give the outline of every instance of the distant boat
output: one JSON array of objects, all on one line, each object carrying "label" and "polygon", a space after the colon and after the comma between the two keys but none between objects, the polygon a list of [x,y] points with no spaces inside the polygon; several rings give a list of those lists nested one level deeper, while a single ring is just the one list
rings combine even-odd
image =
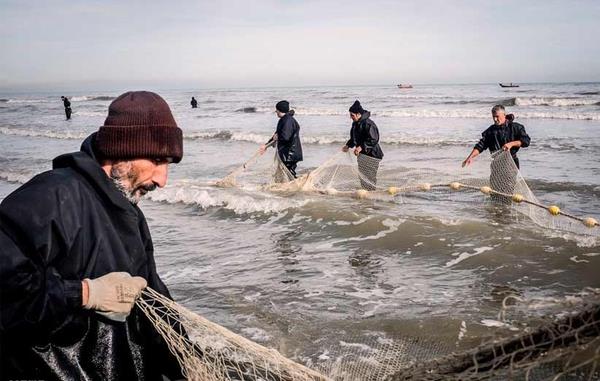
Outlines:
[{"label": "distant boat", "polygon": [[503,88],[508,88],[517,87],[521,86],[517,84],[513,84],[512,82],[508,84],[499,83],[499,86]]},{"label": "distant boat", "polygon": [[401,89],[409,89],[414,87],[410,84],[398,84],[397,87]]}]

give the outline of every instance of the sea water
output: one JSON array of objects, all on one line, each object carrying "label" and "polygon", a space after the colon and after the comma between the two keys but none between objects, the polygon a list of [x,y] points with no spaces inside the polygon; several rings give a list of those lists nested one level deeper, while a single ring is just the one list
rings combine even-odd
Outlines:
[{"label": "sea water", "polygon": [[[504,89],[495,84],[459,85],[424,85],[404,90],[393,86],[170,90],[155,90],[167,100],[184,135],[184,157],[182,163],[170,167],[168,187],[149,194],[141,203],[154,238],[157,269],[179,303],[258,342],[276,347],[292,357],[303,359],[324,355],[333,344],[360,340],[364,335],[436,338],[445,348],[454,349],[470,336],[475,343],[482,334],[494,329],[502,298],[497,295],[512,294],[524,299],[557,298],[578,294],[587,287],[600,288],[600,243],[596,237],[544,229],[524,217],[506,218],[486,202],[463,202],[446,196],[434,200],[404,197],[401,204],[309,194],[286,195],[210,185],[247,160],[273,134],[277,121],[273,106],[278,100],[288,99],[300,125],[305,159],[297,166],[301,173],[316,167],[339,150],[349,137],[351,121],[346,110],[358,98],[379,128],[386,167],[423,168],[446,172],[459,171],[460,164],[492,121],[490,111],[494,104],[503,104],[529,132],[532,146],[519,150],[522,174],[539,200],[580,216],[600,217],[600,83],[560,84],[523,84],[518,88]],[[82,140],[102,125],[110,103],[119,93],[83,91],[76,93],[0,93],[0,200],[38,172],[50,170],[53,157],[79,149]],[[66,122],[60,95],[71,97],[73,118]],[[485,178],[487,151],[472,164]],[[197,110],[188,103],[193,95],[199,101]]]}]

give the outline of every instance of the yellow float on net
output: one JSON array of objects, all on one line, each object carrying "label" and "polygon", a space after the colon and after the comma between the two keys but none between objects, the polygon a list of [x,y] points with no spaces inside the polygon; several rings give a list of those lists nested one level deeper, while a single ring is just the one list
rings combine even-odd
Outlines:
[{"label": "yellow float on net", "polygon": [[461,184],[458,182],[453,182],[449,184],[449,187],[454,190],[459,190],[461,188]]},{"label": "yellow float on net", "polygon": [[595,219],[591,217],[588,217],[583,220],[584,225],[590,228],[592,228],[598,225],[598,221]]},{"label": "yellow float on net", "polygon": [[549,207],[548,206],[548,211],[549,211],[551,215],[556,216],[560,214],[560,208],[558,206],[554,205],[553,205]]},{"label": "yellow float on net", "polygon": [[388,192],[390,195],[394,195],[398,193],[399,191],[397,187],[391,186],[388,188]]},{"label": "yellow float on net", "polygon": [[512,200],[517,203],[518,203],[522,202],[524,198],[523,195],[517,193],[512,195]]},{"label": "yellow float on net", "polygon": [[356,197],[359,199],[363,199],[367,197],[369,191],[362,189],[356,191]]},{"label": "yellow float on net", "polygon": [[480,191],[485,194],[488,195],[492,192],[492,189],[488,186],[484,186],[480,188]]},{"label": "yellow float on net", "polygon": [[424,184],[420,184],[419,188],[424,191],[429,191],[431,188],[431,184],[427,183],[422,183]]}]

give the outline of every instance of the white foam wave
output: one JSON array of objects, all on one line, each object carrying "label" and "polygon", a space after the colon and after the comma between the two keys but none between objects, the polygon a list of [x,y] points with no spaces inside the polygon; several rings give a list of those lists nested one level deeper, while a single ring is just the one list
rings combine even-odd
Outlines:
[{"label": "white foam wave", "polygon": [[309,200],[298,201],[287,198],[276,197],[270,194],[268,198],[263,198],[253,197],[249,195],[242,195],[238,192],[234,194],[224,190],[219,190],[212,192],[198,187],[185,184],[185,182],[179,182],[148,194],[148,198],[154,201],[172,203],[183,203],[189,205],[196,205],[203,209],[207,209],[215,207],[230,210],[238,214],[267,213],[265,214],[278,213],[291,208],[297,208],[307,204]]},{"label": "white foam wave", "polygon": [[[212,132],[202,132],[188,133],[183,136],[187,139],[218,139],[236,141],[243,141],[263,144],[269,139],[269,135],[264,135],[249,133],[242,133],[226,131],[214,131]],[[414,145],[460,145],[464,144],[464,140],[458,139],[435,138],[429,137],[394,136],[393,135],[382,138],[381,142],[385,144]],[[347,140],[347,136],[301,136],[301,139],[304,144],[317,144],[321,145],[336,144],[344,144]]]},{"label": "white foam wave", "polygon": [[34,137],[45,137],[57,139],[84,139],[90,134],[86,132],[64,131],[41,130],[21,129],[4,127],[0,127],[0,134],[17,136]]},{"label": "white foam wave", "polygon": [[375,240],[383,238],[392,233],[398,230],[399,226],[405,222],[405,219],[391,219],[387,218],[389,219],[385,219],[380,223],[388,229],[379,231],[375,234],[367,236],[356,237],[352,237],[338,240],[331,243],[337,244],[345,242]]},{"label": "white foam wave", "polygon": [[89,95],[87,96],[76,96],[69,98],[72,102],[93,101],[91,100],[100,101],[111,101],[116,98],[114,96],[94,95],[96,96]]},{"label": "white foam wave", "polygon": [[5,102],[7,103],[47,103],[50,101],[43,99],[7,99],[9,100]]},{"label": "white foam wave", "polygon": [[33,176],[33,174],[29,173],[12,172],[6,171],[0,171],[0,179],[9,182],[18,183],[23,184],[30,180]]},{"label": "white foam wave", "polygon": [[455,253],[451,255],[456,256],[458,257],[446,263],[445,267],[449,267],[461,262],[469,258],[480,254],[494,249],[494,247],[486,246],[483,247],[475,248],[473,252],[469,252]]},{"label": "white foam wave", "polygon": [[[423,109],[407,108],[405,109],[394,109],[371,111],[373,117],[425,118],[466,118],[471,119],[476,118],[485,119],[489,118],[489,108],[473,109]],[[600,120],[600,112],[592,112],[588,111],[584,112],[569,111],[551,112],[522,111],[517,114],[517,118],[530,119],[558,119],[581,120]],[[296,109],[297,116],[347,116],[347,112],[343,109],[300,108]],[[272,110],[267,108],[257,108],[257,112],[272,112]],[[593,105],[600,100],[598,100],[585,104]]]},{"label": "white foam wave", "polygon": [[526,98],[516,97],[514,103],[517,106],[547,106],[560,107],[577,106],[596,105],[600,103],[600,99],[586,98],[552,98],[536,97]]}]

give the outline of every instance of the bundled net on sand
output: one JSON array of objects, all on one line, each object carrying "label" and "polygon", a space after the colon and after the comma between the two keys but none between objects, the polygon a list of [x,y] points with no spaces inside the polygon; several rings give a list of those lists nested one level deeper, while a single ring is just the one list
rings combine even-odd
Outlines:
[{"label": "bundled net on sand", "polygon": [[[502,310],[503,321],[520,332],[509,337],[493,338],[474,348],[436,358],[431,357],[445,351],[433,346],[434,338],[429,342],[420,339],[384,340],[375,345],[347,345],[344,354],[328,363],[314,364],[315,370],[286,358],[274,349],[266,348],[213,323],[150,289],[146,289],[137,304],[162,336],[179,362],[186,378],[192,380],[334,380],[338,381],[397,380],[594,380],[600,379],[600,303],[597,296],[585,298],[568,306],[574,312],[551,315],[538,319],[535,326],[515,311]],[[512,311],[515,317],[508,318]]]},{"label": "bundled net on sand", "polygon": [[451,194],[457,198],[471,197],[479,192],[499,204],[503,204],[528,217],[539,226],[584,235],[600,236],[600,226],[595,218],[575,216],[562,210],[557,205],[545,205],[538,200],[516,166],[509,152],[499,151],[491,156],[489,178],[476,177],[466,171],[447,173],[430,169],[416,169],[400,167],[386,168],[386,162],[364,155],[356,156],[350,153],[337,153],[315,169],[295,179],[289,172],[276,153],[273,159],[256,156],[252,165],[246,165],[243,170],[237,170],[216,184],[223,186],[224,184],[258,188],[275,192],[314,192],[331,195],[355,197],[361,199],[399,200],[416,193],[425,194]]}]

